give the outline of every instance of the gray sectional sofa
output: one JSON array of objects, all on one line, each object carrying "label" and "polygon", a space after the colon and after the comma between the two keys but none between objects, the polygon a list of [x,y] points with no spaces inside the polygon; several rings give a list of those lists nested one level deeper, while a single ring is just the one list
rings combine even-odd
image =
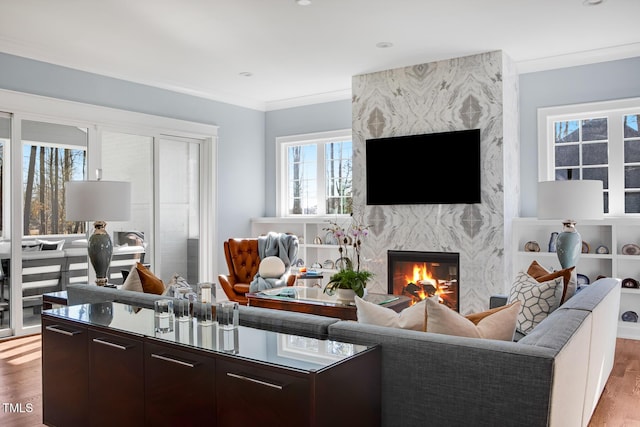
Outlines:
[{"label": "gray sectional sofa", "polygon": [[[619,279],[605,278],[596,281],[578,293],[550,315],[525,337],[516,342],[510,342],[459,337],[376,326],[306,314],[242,306],[240,312],[240,324],[283,332],[361,344],[379,344],[382,351],[382,426],[428,426],[587,426],[613,366],[621,283]],[[72,285],[67,288],[69,295],[69,303],[92,302],[111,300],[151,307],[159,295],[132,295],[111,289],[98,289],[91,285]]]}]

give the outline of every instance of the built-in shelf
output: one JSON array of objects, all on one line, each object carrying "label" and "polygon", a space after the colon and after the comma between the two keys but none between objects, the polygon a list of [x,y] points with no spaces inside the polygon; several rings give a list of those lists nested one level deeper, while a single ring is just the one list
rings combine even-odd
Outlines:
[{"label": "built-in shelf", "polygon": [[[591,283],[601,276],[614,277],[622,279],[633,278],[640,281],[640,255],[627,255],[622,253],[622,247],[627,244],[640,244],[640,218],[609,218],[601,221],[580,221],[576,226],[584,242],[588,243],[589,252],[581,254],[577,267],[577,273],[586,276]],[[515,218],[513,222],[513,274],[513,278],[521,270],[526,270],[534,259],[548,269],[561,269],[555,252],[548,252],[551,233],[561,231],[561,221],[539,220],[535,218]],[[621,289],[620,315],[626,311],[632,310],[640,315],[640,289]],[[640,323],[623,322],[619,316],[618,336],[622,338],[640,339]],[[541,252],[527,252],[524,245],[531,241],[537,242]],[[606,247],[609,253],[596,253],[598,247]]]}]

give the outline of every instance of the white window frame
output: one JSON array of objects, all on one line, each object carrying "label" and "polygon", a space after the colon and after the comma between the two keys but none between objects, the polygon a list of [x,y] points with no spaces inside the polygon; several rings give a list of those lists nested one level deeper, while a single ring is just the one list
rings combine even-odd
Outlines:
[{"label": "white window frame", "polygon": [[[347,139],[351,140],[353,145],[351,128],[340,130],[276,137],[276,207],[277,215],[281,217],[305,217],[326,216],[325,169],[325,164],[324,149],[319,151],[318,158],[317,177],[318,187],[317,191],[318,206],[318,210],[317,214],[288,214],[288,194],[287,190],[288,186],[287,177],[288,166],[287,159],[287,148],[290,146],[310,144],[324,144],[332,142],[339,142]],[[337,215],[339,217],[350,215]]]},{"label": "white window frame", "polygon": [[640,114],[640,98],[630,98],[626,99],[588,103],[542,108],[538,109],[538,173],[539,181],[555,180],[554,123],[558,121],[577,120],[604,117],[608,118],[608,161],[608,176],[609,211],[606,216],[639,216],[639,214],[627,214],[624,210],[624,143],[623,127],[616,124],[623,124],[623,116],[631,114]]}]

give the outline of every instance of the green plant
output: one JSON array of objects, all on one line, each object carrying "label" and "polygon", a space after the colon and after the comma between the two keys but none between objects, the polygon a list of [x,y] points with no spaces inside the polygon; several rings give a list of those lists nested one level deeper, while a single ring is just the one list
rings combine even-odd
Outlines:
[{"label": "green plant", "polygon": [[325,288],[324,292],[330,295],[334,294],[336,289],[352,289],[359,297],[363,297],[367,281],[373,277],[373,273],[366,270],[357,271],[350,268],[345,268],[332,275],[329,282]]},{"label": "green plant", "polygon": [[[351,213],[351,223],[346,228],[333,221],[329,221],[330,227],[324,229],[332,232],[338,243],[338,250],[344,266],[336,273],[331,276],[330,280],[324,290],[324,292],[330,295],[334,294],[336,289],[352,289],[361,298],[364,294],[364,290],[368,281],[374,276],[372,272],[360,269],[362,244],[369,231],[369,227],[356,219]],[[350,255],[356,258],[355,268]]]}]

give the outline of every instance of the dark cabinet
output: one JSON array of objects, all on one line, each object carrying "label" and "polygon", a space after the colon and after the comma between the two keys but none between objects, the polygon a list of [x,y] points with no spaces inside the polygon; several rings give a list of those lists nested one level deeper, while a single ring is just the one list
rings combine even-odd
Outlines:
[{"label": "dark cabinet", "polygon": [[215,404],[215,360],[209,355],[186,350],[170,344],[148,341],[145,345],[145,400],[146,426],[216,426],[213,409]]},{"label": "dark cabinet", "polygon": [[97,427],[101,426],[136,425],[140,426],[144,424],[144,386],[143,375],[144,369],[143,358],[144,350],[142,336],[138,339],[131,335],[115,334],[89,328],[89,335],[89,367],[90,425]]},{"label": "dark cabinet", "polygon": [[57,319],[53,320],[43,319],[42,326],[42,376],[43,398],[43,422],[48,425],[63,426],[78,426],[87,425],[89,396],[88,389],[89,385],[88,372],[88,332],[86,328],[76,323],[69,323]]},{"label": "dark cabinet", "polygon": [[104,317],[96,316],[102,307],[95,304],[44,311],[42,317],[43,424],[57,427],[96,426],[153,426],[292,426],[299,427],[380,426],[381,408],[380,348],[325,341],[240,326],[232,335],[238,338],[232,351],[226,351],[220,342],[213,348],[204,348],[175,341],[172,335],[155,336],[153,310],[132,310],[130,306],[112,302]]},{"label": "dark cabinet", "polygon": [[275,368],[249,362],[237,361],[230,361],[219,359],[216,364],[216,380],[217,420],[219,426],[246,425],[291,426],[296,427],[309,425],[310,413],[310,378],[303,373],[297,374],[293,371]]},{"label": "dark cabinet", "polygon": [[381,402],[380,351],[376,348],[319,370],[306,370],[290,369],[248,361],[219,357],[216,362],[216,413],[219,426],[239,426],[270,425],[298,427],[302,426],[317,427],[362,426],[371,427],[380,426]]}]

